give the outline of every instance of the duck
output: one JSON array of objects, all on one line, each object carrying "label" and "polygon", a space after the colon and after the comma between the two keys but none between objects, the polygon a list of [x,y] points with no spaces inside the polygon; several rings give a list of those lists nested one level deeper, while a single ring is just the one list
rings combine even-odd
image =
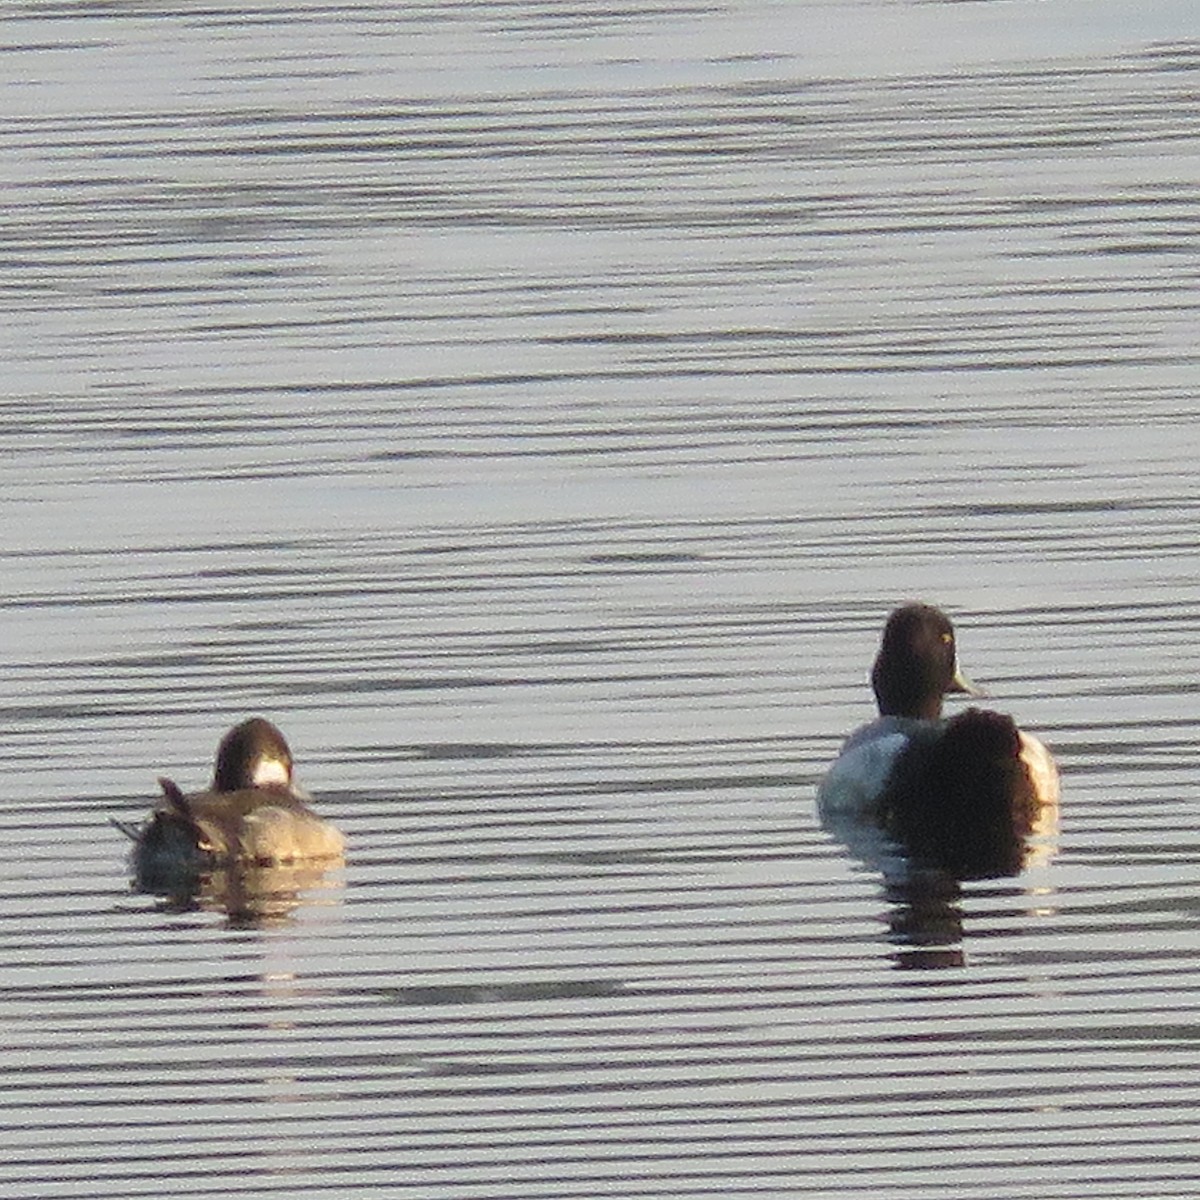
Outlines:
[{"label": "duck", "polygon": [[1009,715],[972,706],[949,718],[943,718],[943,700],[950,695],[987,698],[959,668],[954,625],[944,611],[921,602],[897,607],[887,619],[871,676],[879,716],[851,733],[818,788],[818,808],[826,828],[842,829],[857,824],[885,831],[908,855],[966,878],[1015,873],[1027,856],[1027,842],[1055,825],[1060,789],[1059,773],[1053,757],[1039,738],[1018,728]]},{"label": "duck", "polygon": [[267,719],[255,716],[231,728],[219,742],[211,786],[205,791],[186,794],[169,778],[159,777],[162,797],[148,819],[140,825],[114,821],[115,826],[133,841],[132,861],[139,880],[148,881],[190,873],[197,875],[220,868],[280,865],[341,859],[346,845],[342,834],[309,807],[310,796],[295,782],[291,750],[281,731]]}]

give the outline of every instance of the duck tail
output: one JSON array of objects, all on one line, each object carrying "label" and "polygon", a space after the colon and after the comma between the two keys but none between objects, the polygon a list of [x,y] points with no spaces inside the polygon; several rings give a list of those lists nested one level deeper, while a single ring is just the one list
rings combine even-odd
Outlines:
[{"label": "duck tail", "polygon": [[[196,823],[186,797],[173,781],[161,776],[157,781],[170,807],[170,816],[183,821],[190,827],[195,827]],[[163,817],[163,813],[157,813],[147,822],[141,823],[126,821],[111,817],[109,821],[119,832],[136,844],[144,843],[148,833]]]},{"label": "duck tail", "polygon": [[143,826],[137,823],[125,821],[110,817],[109,821],[116,829],[136,844],[141,841],[143,833]]},{"label": "duck tail", "polygon": [[144,826],[138,831],[136,853],[143,858],[139,869],[153,873],[160,869],[191,869],[195,855],[207,853],[211,849],[210,839],[205,826],[193,809],[191,801],[173,781],[165,777],[158,780],[164,798]]},{"label": "duck tail", "polygon": [[164,777],[159,777],[158,782],[166,799],[175,813],[190,823],[194,823],[194,817],[191,811],[187,798],[179,787],[171,779]]}]

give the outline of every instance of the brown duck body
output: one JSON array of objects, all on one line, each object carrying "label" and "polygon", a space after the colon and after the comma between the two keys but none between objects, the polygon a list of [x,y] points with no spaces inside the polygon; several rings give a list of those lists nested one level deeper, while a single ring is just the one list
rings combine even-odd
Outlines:
[{"label": "brown duck body", "polygon": [[291,753],[279,729],[260,717],[236,725],[223,739],[218,750],[213,786],[205,791],[185,795],[170,779],[159,779],[164,796],[146,823],[139,828],[120,827],[135,841],[134,862],[139,877],[147,882],[184,873],[199,874],[217,867],[241,865],[268,865],[339,859],[344,852],[344,840],[338,830],[315,813],[306,802],[308,798],[293,782]]},{"label": "brown duck body", "polygon": [[344,838],[332,825],[318,817],[292,790],[277,787],[245,788],[230,792],[207,791],[185,796],[169,779],[160,780],[166,802],[155,811],[151,821],[181,825],[178,836],[190,836],[199,851],[223,862],[237,860],[262,864],[295,862],[300,860],[341,856],[344,850]]}]

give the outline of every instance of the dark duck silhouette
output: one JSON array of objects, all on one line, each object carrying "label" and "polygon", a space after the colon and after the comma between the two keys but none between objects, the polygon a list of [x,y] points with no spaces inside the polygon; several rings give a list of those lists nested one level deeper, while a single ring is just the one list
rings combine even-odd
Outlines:
[{"label": "dark duck silhouette", "polygon": [[888,833],[911,858],[967,879],[1016,873],[1027,859],[1029,839],[1054,828],[1060,779],[1053,759],[1040,740],[1020,730],[1008,715],[972,707],[947,720],[942,717],[943,698],[950,693],[983,696],[959,671],[953,624],[941,610],[924,604],[909,604],[895,610],[888,619],[871,676],[880,716],[852,733],[820,785],[818,796],[823,823],[836,832],[867,826]]}]

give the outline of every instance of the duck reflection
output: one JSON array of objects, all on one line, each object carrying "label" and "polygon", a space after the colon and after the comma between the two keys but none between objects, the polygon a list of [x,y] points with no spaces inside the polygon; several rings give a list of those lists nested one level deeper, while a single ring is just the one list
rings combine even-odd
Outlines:
[{"label": "duck reflection", "polygon": [[964,934],[960,881],[945,872],[915,869],[907,880],[888,883],[884,891],[889,904],[888,922],[889,939],[896,948],[893,958],[894,965],[899,969],[925,970],[964,966],[966,961],[962,945]]},{"label": "duck reflection", "polygon": [[339,859],[313,864],[259,865],[234,864],[209,871],[165,873],[160,871],[148,876],[135,872],[132,884],[135,891],[160,897],[162,910],[179,913],[201,911],[225,914],[232,928],[269,928],[287,924],[300,907],[337,903],[343,883],[336,870],[345,864]]},{"label": "duck reflection", "polygon": [[[845,847],[853,858],[881,875],[888,911],[887,916],[888,938],[895,948],[893,962],[898,969],[927,970],[965,965],[963,897],[967,882],[1015,878],[1028,870],[1047,865],[1057,853],[1058,805],[1056,800],[982,811],[975,826],[957,820],[944,827],[929,819],[914,823],[897,819],[892,808],[852,814],[843,809],[821,809],[821,826]],[[1022,889],[1020,894],[1032,896],[1035,891]]]}]

